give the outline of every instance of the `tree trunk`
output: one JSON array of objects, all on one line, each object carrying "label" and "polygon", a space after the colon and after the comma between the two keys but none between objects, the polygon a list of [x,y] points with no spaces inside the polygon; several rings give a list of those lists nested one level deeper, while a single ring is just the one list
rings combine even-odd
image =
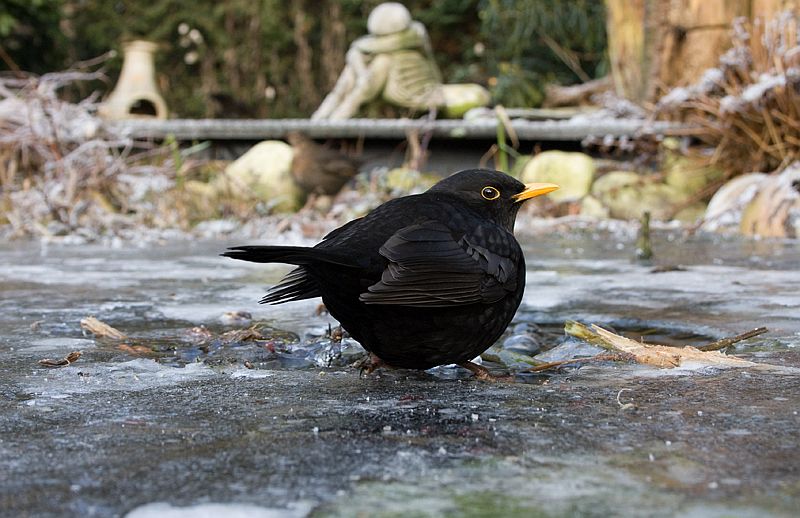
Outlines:
[{"label": "tree trunk", "polygon": [[717,66],[719,57],[730,45],[730,27],[733,20],[741,16],[757,16],[769,18],[784,9],[797,9],[800,0],[606,0],[607,12],[608,44],[615,89],[618,95],[639,103],[653,102],[663,93],[677,86],[683,86],[697,81],[705,70]]}]

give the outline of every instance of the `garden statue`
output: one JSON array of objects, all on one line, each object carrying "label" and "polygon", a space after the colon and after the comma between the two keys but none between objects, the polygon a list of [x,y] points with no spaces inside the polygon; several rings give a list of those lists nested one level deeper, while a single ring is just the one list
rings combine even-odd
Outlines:
[{"label": "garden statue", "polygon": [[124,59],[121,73],[117,83],[111,94],[99,107],[99,114],[106,119],[149,118],[156,118],[163,119],[167,118],[167,106],[156,85],[153,55],[157,47],[155,43],[141,40],[128,42],[124,47]]},{"label": "garden statue", "polygon": [[352,117],[362,105],[378,97],[393,105],[416,110],[432,110],[443,109],[446,115],[459,117],[472,108],[487,105],[490,99],[488,91],[480,85],[474,84],[443,85],[440,72],[435,63],[426,29],[420,22],[413,21],[406,7],[396,2],[387,2],[379,5],[369,14],[367,26],[369,34],[354,41],[347,52],[345,66],[332,90],[312,116],[312,119],[344,119]]}]

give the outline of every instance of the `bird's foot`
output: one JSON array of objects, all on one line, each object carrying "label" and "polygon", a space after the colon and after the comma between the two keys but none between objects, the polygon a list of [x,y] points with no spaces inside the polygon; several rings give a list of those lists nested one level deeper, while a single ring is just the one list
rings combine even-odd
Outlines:
[{"label": "bird's foot", "polygon": [[358,365],[360,369],[359,377],[364,377],[369,376],[375,371],[380,368],[389,366],[378,357],[371,352],[368,357],[365,359]]},{"label": "bird's foot", "polygon": [[468,362],[460,363],[458,365],[470,371],[474,374],[475,378],[483,381],[496,382],[509,382],[514,381],[513,376],[495,376],[490,373],[489,370],[482,366],[469,361]]}]

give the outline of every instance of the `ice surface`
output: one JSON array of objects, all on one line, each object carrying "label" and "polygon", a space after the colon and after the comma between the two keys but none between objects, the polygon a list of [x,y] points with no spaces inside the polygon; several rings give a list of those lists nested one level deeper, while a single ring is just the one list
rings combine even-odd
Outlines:
[{"label": "ice surface", "polygon": [[308,515],[311,509],[310,504],[300,503],[285,509],[265,507],[241,503],[206,503],[183,507],[176,506],[163,502],[157,502],[140,506],[126,514],[125,518],[256,518],[302,518]]}]

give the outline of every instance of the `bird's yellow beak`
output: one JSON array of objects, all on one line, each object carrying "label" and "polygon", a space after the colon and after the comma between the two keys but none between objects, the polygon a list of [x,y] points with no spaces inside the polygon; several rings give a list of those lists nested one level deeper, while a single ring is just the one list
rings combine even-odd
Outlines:
[{"label": "bird's yellow beak", "polygon": [[525,189],[521,192],[511,197],[516,201],[514,202],[521,202],[528,199],[549,193],[560,188],[558,185],[549,183],[530,183],[525,185]]}]

